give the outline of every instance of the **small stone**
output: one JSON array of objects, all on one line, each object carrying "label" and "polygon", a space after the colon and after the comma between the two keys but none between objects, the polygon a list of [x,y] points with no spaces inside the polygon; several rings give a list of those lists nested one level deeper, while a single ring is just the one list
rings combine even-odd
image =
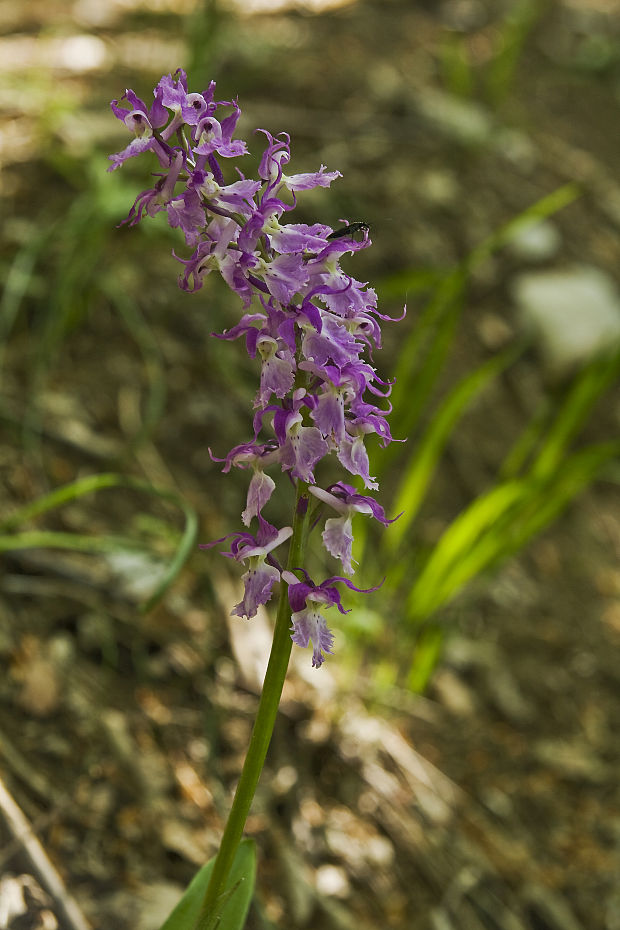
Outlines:
[{"label": "small stone", "polygon": [[350,886],[345,869],[331,865],[325,865],[318,868],[316,874],[316,887],[319,894],[343,898],[347,898],[350,893]]},{"label": "small stone", "polygon": [[420,193],[431,203],[438,206],[444,206],[453,203],[456,199],[459,193],[459,186],[456,177],[452,172],[445,169],[436,168],[427,170],[422,176],[420,180]]},{"label": "small stone", "polygon": [[520,310],[524,328],[531,332],[539,347],[544,361],[552,375],[561,376],[588,362],[604,350],[620,344],[620,301],[614,282],[609,275],[595,267],[583,265],[554,271],[525,273],[516,277],[512,288],[515,300]]},{"label": "small stone", "polygon": [[439,90],[427,88],[418,97],[416,103],[423,116],[447,136],[465,144],[476,145],[483,145],[491,139],[493,131],[493,122],[488,112],[480,105],[472,101],[462,99]]},{"label": "small stone", "polygon": [[183,894],[184,890],[180,885],[166,882],[161,882],[156,884],[142,886],[138,891],[137,898],[143,901],[136,924],[136,930],[158,930],[178,903]]},{"label": "small stone", "polygon": [[432,680],[432,690],[442,704],[454,715],[464,717],[471,716],[475,711],[475,701],[470,690],[458,676],[445,667],[436,671]]},{"label": "small stone", "polygon": [[517,257],[528,261],[539,262],[545,261],[555,256],[561,247],[561,236],[556,226],[550,220],[542,220],[521,228],[512,238],[508,248]]},{"label": "small stone", "polygon": [[42,657],[35,657],[22,672],[22,686],[18,697],[18,701],[21,707],[28,712],[38,717],[47,717],[57,710],[60,703],[61,691],[59,678],[56,667],[51,661]]}]

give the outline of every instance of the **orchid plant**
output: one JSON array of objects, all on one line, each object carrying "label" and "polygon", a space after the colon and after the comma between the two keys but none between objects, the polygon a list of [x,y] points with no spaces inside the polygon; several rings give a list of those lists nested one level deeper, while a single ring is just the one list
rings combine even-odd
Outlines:
[{"label": "orchid plant", "polygon": [[[241,529],[201,547],[228,543],[224,555],[243,565],[243,596],[231,613],[250,620],[271,598],[277,583],[281,592],[270,657],[250,744],[217,857],[209,866],[204,893],[190,890],[164,926],[166,930],[241,926],[245,915],[226,918],[225,905],[237,887],[230,882],[245,823],[270,742],[292,646],[312,647],[312,666],[319,669],[335,643],[323,612],[333,606],[345,614],[338,585],[366,594],[380,586],[363,589],[353,584],[353,517],[359,513],[389,525],[382,505],[343,479],[323,489],[314,475],[321,460],[334,454],[345,472],[368,490],[377,491],[364,440],[375,433],[383,447],[393,441],[387,419],[391,383],[381,379],[371,363],[373,351],[381,347],[380,321],[391,319],[378,311],[376,292],[341,269],[341,258],[371,245],[367,223],[347,223],[335,230],[328,225],[284,222],[301,191],[330,186],[341,174],[322,167],[311,173],[287,174],[291,140],[286,132],[275,136],[261,129],[266,141],[256,178],[248,178],[237,168],[237,179],[226,178],[224,164],[249,153],[245,141],[232,138],[241,113],[237,101],[215,101],[215,82],[202,93],[189,92],[184,70],[160,79],[150,107],[131,90],[111,103],[113,113],[134,136],[123,151],[110,156],[112,171],[132,157],[151,151],[159,163],[153,186],[138,195],[125,222],[131,226],[164,210],[170,226],[180,229],[193,252],[189,258],[178,258],[183,267],[180,288],[191,293],[201,290],[206,276],[216,270],[240,299],[244,310],[238,322],[216,337],[228,341],[244,338],[247,352],[261,366],[250,437],[219,459],[225,473],[236,467],[251,472]],[[322,522],[321,540],[328,555],[340,562],[342,572],[315,584],[305,567],[308,533]],[[268,470],[283,474],[296,491],[292,525],[276,528],[263,514],[277,485]],[[288,541],[288,556],[282,563],[275,554]]]}]

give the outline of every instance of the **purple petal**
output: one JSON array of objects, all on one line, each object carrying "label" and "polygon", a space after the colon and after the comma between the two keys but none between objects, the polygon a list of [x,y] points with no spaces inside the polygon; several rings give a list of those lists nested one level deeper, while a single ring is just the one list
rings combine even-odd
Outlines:
[{"label": "purple petal", "polygon": [[324,617],[320,612],[306,609],[292,615],[292,641],[305,649],[312,641],[313,649],[312,667],[320,668],[325,657],[322,653],[333,654],[333,635],[327,626]]},{"label": "purple petal", "polygon": [[352,474],[361,477],[364,483],[365,487],[375,490],[379,487],[375,479],[369,475],[369,459],[361,436],[357,436],[351,441],[347,439],[342,440],[337,451],[337,456],[342,465]]},{"label": "purple petal", "polygon": [[108,158],[113,164],[107,170],[112,171],[118,168],[128,159],[138,155],[152,148],[154,143],[152,136],[144,136],[139,138],[134,138],[124,150],[118,153],[109,155]]},{"label": "purple petal", "polygon": [[266,604],[271,598],[273,586],[279,580],[280,574],[275,567],[267,564],[263,561],[259,560],[257,565],[249,569],[243,577],[245,589],[243,600],[232,609],[231,614],[249,619],[256,615],[258,606]]},{"label": "purple petal", "polygon": [[308,272],[302,256],[298,254],[291,255],[281,255],[269,262],[263,273],[270,293],[279,301],[284,304],[288,304],[293,297],[304,285],[308,279]]},{"label": "purple petal", "polygon": [[170,201],[167,205],[168,222],[172,228],[181,228],[184,232],[186,243],[191,246],[195,245],[199,240],[202,231],[206,223],[206,215],[198,195],[195,191],[187,190],[180,198]]},{"label": "purple petal", "polygon": [[309,483],[314,483],[313,469],[317,462],[328,453],[329,449],[318,428],[312,427],[304,427],[297,425],[291,432],[285,445],[282,449],[282,463],[283,467],[291,470],[291,475]]},{"label": "purple petal", "polygon": [[354,573],[352,565],[352,546],[353,540],[351,516],[342,516],[344,517],[331,518],[326,521],[325,527],[322,537],[325,546],[328,552],[335,557],[341,560],[345,572],[350,575]]},{"label": "purple petal", "polygon": [[318,186],[323,187],[329,187],[333,181],[342,176],[339,171],[327,172],[325,166],[321,166],[318,172],[298,174],[284,177],[284,182],[287,188],[292,191],[306,190],[314,188]]},{"label": "purple petal", "polygon": [[273,249],[279,253],[293,253],[308,250],[315,252],[325,247],[327,243],[326,238],[329,228],[320,224],[309,226],[305,224],[287,224],[269,232],[269,236]]},{"label": "purple petal", "polygon": [[294,381],[294,364],[292,360],[281,358],[274,354],[264,361],[261,372],[260,387],[258,398],[258,405],[263,406],[268,403],[272,393],[281,399],[291,391]]},{"label": "purple petal", "polygon": [[338,444],[345,438],[344,395],[342,390],[328,389],[319,395],[315,408],[311,411],[311,418],[325,438],[333,438]]},{"label": "purple petal", "polygon": [[242,514],[242,520],[245,525],[249,527],[252,517],[259,515],[262,509],[270,498],[275,488],[275,483],[271,477],[267,475],[262,471],[257,469],[253,475],[248,489],[246,507]]}]

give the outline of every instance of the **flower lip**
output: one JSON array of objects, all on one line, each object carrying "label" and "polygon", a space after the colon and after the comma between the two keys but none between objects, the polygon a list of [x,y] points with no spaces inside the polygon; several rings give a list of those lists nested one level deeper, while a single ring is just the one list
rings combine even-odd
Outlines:
[{"label": "flower lip", "polygon": [[145,131],[152,130],[151,124],[145,113],[139,110],[132,110],[127,115],[124,120],[126,127],[135,132],[137,136],[143,135]]},{"label": "flower lip", "polygon": [[354,487],[344,482],[338,482],[324,489],[314,485],[309,487],[309,491],[318,499],[328,504],[343,515],[348,512],[357,512],[371,515],[385,526],[395,522],[403,513],[398,514],[395,518],[389,519],[385,516],[384,508],[372,497],[358,493]]},{"label": "flower lip", "polygon": [[259,528],[256,536],[248,532],[237,532],[231,533],[210,542],[198,545],[200,549],[208,549],[228,539],[232,539],[230,550],[222,554],[239,562],[256,556],[265,557],[274,549],[289,538],[293,532],[292,527],[285,527],[280,530],[270,524],[259,514]]},{"label": "flower lip", "polygon": [[276,536],[270,542],[247,549],[240,558],[245,559],[258,555],[265,556],[292,536],[293,532],[292,527],[284,527],[278,531]]}]

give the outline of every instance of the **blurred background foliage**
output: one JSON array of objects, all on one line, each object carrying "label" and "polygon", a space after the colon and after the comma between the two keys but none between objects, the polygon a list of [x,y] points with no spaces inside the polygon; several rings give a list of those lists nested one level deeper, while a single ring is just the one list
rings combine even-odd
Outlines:
[{"label": "blurred background foliage", "polygon": [[[127,144],[108,102],[130,87],[147,100],[160,75],[183,65],[195,90],[216,79],[220,98],[240,97],[243,138],[256,126],[291,133],[294,169],[338,168],[345,177],[300,199],[296,221],[368,221],[374,246],[354,259],[353,274],[377,287],[382,311],[396,318],[407,303],[406,320],[384,326],[385,350],[374,359],[383,377],[394,377],[392,432],[402,442],[369,451],[387,512],[404,514],[388,531],[356,525],[357,582],[367,587],[386,577],[381,593],[348,601],[355,607],[337,631],[336,677],[351,685],[362,678],[366,695],[382,704],[396,687],[424,692],[450,635],[478,633],[488,610],[514,610],[520,596],[502,588],[496,570],[559,518],[572,502],[601,477],[612,491],[617,476],[620,303],[614,288],[620,220],[620,189],[614,176],[619,139],[620,31],[617,3],[574,0],[286,2],[282,0],[84,0],[19,4],[0,2],[0,149],[3,232],[0,254],[0,462],[1,536],[5,596],[34,598],[66,631],[77,632],[92,590],[105,599],[142,609],[148,616],[128,634],[109,628],[83,640],[114,674],[123,668],[116,636],[128,637],[131,672],[139,683],[148,682],[148,642],[198,610],[208,671],[229,651],[224,615],[231,581],[213,555],[197,554],[195,543],[238,529],[246,475],[222,476],[210,457],[248,438],[257,370],[240,348],[209,339],[239,315],[237,301],[211,276],[197,295],[182,294],[176,286],[182,242],[161,217],[118,229],[137,194],[149,185],[146,157],[108,174],[107,154]],[[289,496],[269,505],[273,522],[288,521]],[[59,583],[74,584],[71,609],[59,605]],[[249,137],[254,163],[260,154],[260,140]],[[13,633],[2,648],[12,656]]]}]

